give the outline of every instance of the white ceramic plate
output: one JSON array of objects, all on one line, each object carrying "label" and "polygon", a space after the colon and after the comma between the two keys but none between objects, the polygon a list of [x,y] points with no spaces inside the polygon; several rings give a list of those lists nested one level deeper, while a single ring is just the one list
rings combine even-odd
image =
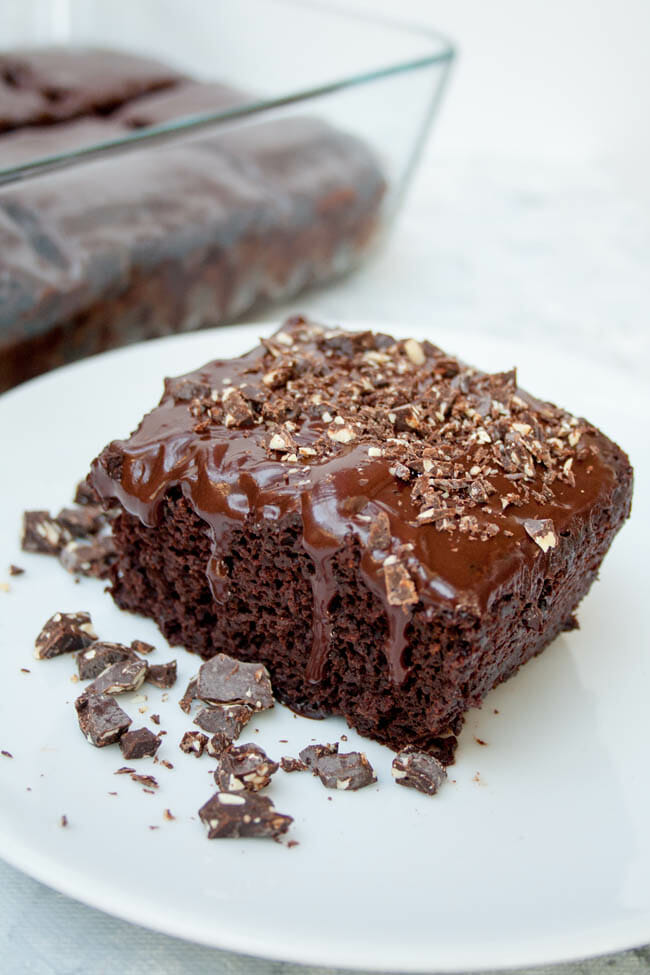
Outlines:
[{"label": "white ceramic plate", "polygon": [[[0,596],[0,746],[15,757],[0,757],[0,856],[66,894],[133,922],[205,944],[296,962],[405,971],[453,971],[539,964],[607,952],[650,941],[650,837],[648,593],[649,514],[648,393],[621,374],[549,355],[538,349],[434,332],[429,337],[484,368],[519,366],[522,385],[592,419],[630,451],[638,473],[634,515],[606,559],[599,581],[580,609],[581,629],[561,638],[469,716],[448,786],[434,799],[394,786],[390,774],[391,752],[348,732],[349,747],[364,747],[378,774],[378,786],[353,794],[327,792],[312,776],[277,773],[270,792],[279,810],[294,814],[295,849],[264,841],[207,841],[195,811],[213,792],[210,758],[195,759],[178,751],[178,739],[191,725],[176,703],[197,661],[182,650],[170,651],[151,622],[119,612],[94,579],[77,584],[50,558],[19,552],[18,528],[22,509],[63,506],[95,453],[111,438],[126,434],[159,396],[162,376],[188,370],[213,357],[240,353],[270,327],[257,325],[182,336],[117,351],[50,374],[0,398],[2,579],[11,561],[26,568]],[[161,787],[154,796],[113,771],[123,764],[119,748],[92,749],[79,732],[72,703],[80,687],[70,682],[73,659],[32,660],[33,639],[43,623],[54,611],[90,610],[101,638],[127,642],[136,637],[157,643],[157,659],[179,658],[180,681],[165,704],[156,689],[148,689],[147,714],[158,712],[167,735],[159,755],[174,763],[173,772],[144,760],[138,770],[155,772]],[[250,736],[273,755],[294,754],[310,740],[333,740],[347,730],[340,721],[312,722],[279,707],[253,722]],[[136,702],[123,705],[138,719]],[[167,807],[177,819],[162,819]]]}]

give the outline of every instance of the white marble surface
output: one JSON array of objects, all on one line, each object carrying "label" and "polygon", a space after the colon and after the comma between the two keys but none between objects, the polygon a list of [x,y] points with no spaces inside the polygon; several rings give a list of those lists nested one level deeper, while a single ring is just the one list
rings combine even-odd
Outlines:
[{"label": "white marble surface", "polygon": [[[646,376],[650,350],[650,181],[640,171],[609,162],[576,165],[477,158],[463,163],[445,161],[429,151],[389,242],[359,273],[276,312],[306,310],[329,320],[367,319],[376,322],[406,321],[430,323],[433,340],[437,324],[466,333],[479,332],[508,336],[526,332],[561,356],[564,347],[594,360],[609,361],[639,376]],[[192,973],[275,975],[297,972],[324,975],[324,970],[254,960],[180,942],[118,921],[59,895],[0,862],[0,972],[10,975],[96,975],[120,971],[126,975]],[[646,947],[601,960],[552,968],[559,975],[650,973],[650,950]]]}]

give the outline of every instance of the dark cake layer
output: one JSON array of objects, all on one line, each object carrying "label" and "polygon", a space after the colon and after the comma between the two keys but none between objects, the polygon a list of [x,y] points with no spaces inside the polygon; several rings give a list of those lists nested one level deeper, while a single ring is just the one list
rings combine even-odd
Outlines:
[{"label": "dark cake layer", "polygon": [[[317,119],[294,117],[254,123],[170,145],[142,148],[0,188],[0,390],[62,364],[115,346],[233,319],[265,300],[284,297],[350,268],[376,231],[385,182],[373,154],[362,141]],[[67,50],[5,57],[5,66],[25,64],[20,87],[6,81],[0,96],[0,129],[14,128],[0,135],[0,165],[8,166],[124,137],[136,128],[219,110],[249,101],[251,97],[224,84],[192,82],[150,61],[110,53]],[[51,63],[57,86],[67,70],[70,91],[48,118],[17,109],[24,92],[36,90]]]},{"label": "dark cake layer", "polygon": [[208,657],[219,651],[267,663],[280,699],[306,714],[341,714],[361,732],[391,745],[418,744],[450,758],[464,712],[561,632],[575,625],[573,611],[591,584],[616,531],[629,513],[633,473],[623,452],[592,427],[518,389],[513,372],[485,377],[430,345],[373,335],[332,332],[297,319],[264,345],[238,360],[215,362],[186,377],[167,381],[164,398],[128,441],[113,442],[93,465],[91,483],[106,501],[117,500],[124,510],[113,526],[119,554],[112,588],[118,605],[154,617],[169,640]]}]

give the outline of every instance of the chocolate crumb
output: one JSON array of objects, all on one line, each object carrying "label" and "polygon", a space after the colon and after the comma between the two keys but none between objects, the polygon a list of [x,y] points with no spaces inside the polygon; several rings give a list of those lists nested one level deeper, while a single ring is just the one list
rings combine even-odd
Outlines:
[{"label": "chocolate crumb", "polygon": [[9,567],[9,576],[17,576],[21,575],[25,573],[24,569],[12,563]]},{"label": "chocolate crumb", "polygon": [[59,825],[64,828],[68,826],[68,819],[67,817],[64,813],[60,818]]},{"label": "chocolate crumb", "polygon": [[475,736],[475,741],[481,746],[487,746],[487,742]]},{"label": "chocolate crumb", "polygon": [[80,729],[88,741],[96,747],[103,747],[117,741],[128,729],[131,724],[131,720],[110,695],[100,693],[79,698],[75,703]]},{"label": "chocolate crumb", "polygon": [[350,753],[320,756],[315,763],[314,772],[326,788],[348,791],[355,791],[376,782],[376,777],[373,770],[364,753],[352,752]]},{"label": "chocolate crumb", "polygon": [[169,761],[165,759],[161,759],[160,762],[161,765],[170,770],[174,768],[173,764]]},{"label": "chocolate crumb", "polygon": [[149,665],[146,680],[153,685],[162,689],[166,689],[170,688],[175,684],[177,677],[177,661],[173,660],[163,664],[155,664]]},{"label": "chocolate crumb", "polygon": [[146,655],[154,652],[155,648],[154,646],[144,641],[138,640],[133,640],[130,645],[132,651],[138,654],[142,654]]},{"label": "chocolate crumb", "polygon": [[294,757],[288,756],[283,756],[280,761],[280,766],[284,772],[289,773],[302,771],[306,771],[310,768],[306,763]]},{"label": "chocolate crumb", "polygon": [[23,520],[23,530],[21,546],[24,551],[32,552],[41,554],[58,555],[71,538],[70,534],[64,526],[59,524],[51,515],[49,511],[41,510],[24,511]]},{"label": "chocolate crumb", "polygon": [[160,725],[160,715],[156,713],[150,715],[150,719],[154,724],[159,725]]},{"label": "chocolate crumb", "polygon": [[302,749],[299,754],[300,759],[308,768],[313,770],[320,759],[325,756],[337,755],[339,746],[338,742],[331,744],[318,744],[310,745]]},{"label": "chocolate crumb", "polygon": [[23,673],[29,674],[32,672],[27,668],[23,667],[19,670]]},{"label": "chocolate crumb", "polygon": [[133,781],[146,787],[150,790],[155,790],[159,788],[158,783],[154,776],[132,772],[130,777]]},{"label": "chocolate crumb", "polygon": [[193,754],[196,758],[201,757],[208,742],[208,738],[204,733],[192,731],[186,731],[179,744],[180,750],[187,754]]},{"label": "chocolate crumb", "polygon": [[83,508],[63,508],[57,516],[56,522],[66,530],[72,537],[81,538],[99,533],[106,521],[102,508],[98,505],[89,503]]},{"label": "chocolate crumb", "polygon": [[209,704],[235,703],[244,704],[258,710],[272,708],[274,703],[270,678],[266,667],[260,663],[248,663],[236,660],[221,652],[202,665],[199,671],[196,694],[202,700]]},{"label": "chocolate crumb", "polygon": [[35,642],[35,658],[40,659],[49,659],[64,653],[74,652],[85,648],[98,638],[92,627],[90,614],[85,611],[75,613],[56,613],[45,623]]},{"label": "chocolate crumb", "polygon": [[200,819],[208,828],[208,838],[270,837],[276,840],[287,831],[294,818],[277,812],[272,801],[268,797],[245,791],[236,793],[218,792],[202,806],[199,812]]},{"label": "chocolate crumb", "polygon": [[135,772],[134,768],[126,766],[122,766],[113,773],[114,775],[129,774]]},{"label": "chocolate crumb", "polygon": [[112,536],[104,536],[91,541],[75,540],[68,542],[60,552],[59,559],[64,568],[71,573],[102,579],[106,579],[109,575],[111,567],[117,559],[117,554]]},{"label": "chocolate crumb", "polygon": [[434,757],[418,750],[412,746],[407,746],[398,753],[393,760],[392,767],[392,774],[397,784],[405,787],[412,788],[429,795],[435,795],[447,778],[447,774],[443,765]]},{"label": "chocolate crumb", "polygon": [[214,775],[217,786],[222,792],[237,792],[244,789],[255,792],[259,791],[270,783],[272,775],[278,770],[278,763],[270,759],[263,749],[254,744],[249,743],[238,746],[231,746],[225,749],[219,757],[219,765]]},{"label": "chocolate crumb", "polygon": [[212,734],[222,734],[232,741],[237,738],[254,713],[252,709],[246,705],[233,704],[231,705],[219,705],[203,707],[197,714],[193,722],[203,730]]},{"label": "chocolate crumb", "polygon": [[91,680],[97,678],[111,665],[126,660],[133,659],[133,652],[123,644],[106,642],[97,640],[78,653],[77,658],[78,675],[81,680]]},{"label": "chocolate crumb", "polygon": [[0,752],[1,755],[7,758],[13,759],[13,754],[6,750],[2,749]]},{"label": "chocolate crumb", "polygon": [[184,693],[183,697],[179,700],[179,705],[181,709],[185,714],[189,714],[191,709],[192,704],[198,694],[196,694],[197,688],[198,678],[196,675],[191,678]]},{"label": "chocolate crumb", "polygon": [[163,818],[167,821],[174,821],[176,818],[171,812],[168,808],[163,811]]},{"label": "chocolate crumb", "polygon": [[124,734],[120,740],[120,747],[124,758],[132,760],[147,757],[154,757],[162,741],[148,729],[143,727],[135,730],[131,730]]}]

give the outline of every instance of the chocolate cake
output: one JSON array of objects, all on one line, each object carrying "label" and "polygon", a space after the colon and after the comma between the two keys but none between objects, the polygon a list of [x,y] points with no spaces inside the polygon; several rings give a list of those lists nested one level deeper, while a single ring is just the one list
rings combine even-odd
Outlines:
[{"label": "chocolate cake", "polygon": [[[287,114],[268,121],[245,120],[212,128],[190,138],[123,151],[0,187],[0,391],[63,363],[122,344],[233,319],[264,300],[282,298],[350,268],[367,247],[378,224],[385,183],[374,154],[362,140],[317,118]],[[46,49],[0,54],[0,169],[124,138],[140,128],[232,108],[257,100],[255,96],[219,82],[197,82],[149,59],[100,50]]]},{"label": "chocolate cake", "polygon": [[485,375],[426,342],[328,329],[298,317],[238,360],[217,360],[188,375],[166,380],[162,400],[128,439],[111,443],[93,463],[89,482],[106,504],[121,506],[112,528],[118,555],[112,571],[112,593],[118,606],[154,618],[169,641],[209,658],[221,652],[267,665],[276,696],[298,712],[313,716],[340,714],[361,733],[397,748],[411,745],[450,761],[465,712],[563,632],[576,626],[574,610],[595,579],[601,561],[630,510],[633,473],[625,453],[590,424],[519,389],[514,371]]}]

